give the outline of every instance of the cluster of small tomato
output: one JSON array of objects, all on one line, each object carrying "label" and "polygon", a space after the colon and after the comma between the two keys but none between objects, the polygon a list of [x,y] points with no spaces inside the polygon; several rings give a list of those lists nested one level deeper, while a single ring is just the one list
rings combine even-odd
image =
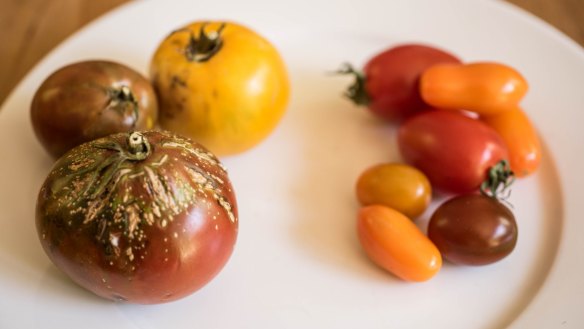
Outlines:
[{"label": "cluster of small tomato", "polygon": [[[463,62],[454,55],[432,46],[417,44],[403,44],[380,52],[368,61],[361,72],[347,64],[339,72],[355,75],[355,82],[345,94],[358,104],[365,106],[374,114],[398,125],[397,140],[400,153],[405,163],[382,163],[367,169],[359,176],[356,186],[357,197],[362,206],[358,213],[357,228],[359,240],[366,253],[376,264],[406,281],[425,281],[435,276],[441,268],[443,258],[454,264],[467,265],[484,265],[494,263],[508,256],[515,248],[518,232],[516,220],[512,212],[504,203],[510,185],[516,177],[524,177],[534,172],[540,164],[541,149],[537,133],[520,104],[528,89],[527,80],[514,68],[498,62]],[[413,221],[425,211],[433,200],[433,189],[450,196],[431,213],[426,235]]]}]

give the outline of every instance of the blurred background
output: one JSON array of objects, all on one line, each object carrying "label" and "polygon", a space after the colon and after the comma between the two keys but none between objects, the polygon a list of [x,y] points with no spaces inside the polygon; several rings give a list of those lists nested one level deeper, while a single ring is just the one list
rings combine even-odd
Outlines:
[{"label": "blurred background", "polygon": [[[63,40],[80,28],[101,15],[132,0],[0,0],[0,104],[2,104],[10,92],[34,65]],[[504,1],[521,8],[547,22],[584,47],[584,0],[487,0],[491,1]]]}]

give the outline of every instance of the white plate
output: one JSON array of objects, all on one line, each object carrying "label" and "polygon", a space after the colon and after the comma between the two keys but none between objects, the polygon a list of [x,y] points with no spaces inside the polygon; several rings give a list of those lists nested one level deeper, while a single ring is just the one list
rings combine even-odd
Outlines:
[{"label": "white plate", "polygon": [[[502,2],[477,0],[341,1],[297,0],[284,4],[268,0],[226,1],[135,2],[105,16],[73,36],[44,59],[13,92],[0,111],[0,210],[0,328],[461,328],[584,328],[584,245],[583,197],[584,139],[584,50],[544,23]],[[34,137],[28,118],[30,98],[43,79],[57,68],[80,59],[105,58],[123,62],[145,73],[154,48],[171,30],[196,19],[229,19],[244,23],[272,40],[288,62],[294,92],[288,112],[276,131],[260,146],[242,155],[224,159],[238,193],[240,208],[240,236],[231,260],[215,280],[194,295],[176,302],[152,307],[106,302],[76,286],[51,264],[39,245],[34,226],[34,208],[37,191],[52,163]],[[381,124],[340,97],[349,79],[327,74],[345,60],[361,66],[374,52],[401,42],[425,42],[450,50],[468,61],[498,60],[520,69],[532,86],[523,104],[539,130],[546,146],[543,165],[536,175],[517,182],[511,199],[521,232],[515,253],[497,264],[475,268],[445,265],[437,277],[423,284],[405,283],[375,267],[361,252],[354,230],[357,205],[352,188],[361,170],[379,161],[400,160],[395,149],[394,127]],[[422,228],[431,210],[419,222]]]}]

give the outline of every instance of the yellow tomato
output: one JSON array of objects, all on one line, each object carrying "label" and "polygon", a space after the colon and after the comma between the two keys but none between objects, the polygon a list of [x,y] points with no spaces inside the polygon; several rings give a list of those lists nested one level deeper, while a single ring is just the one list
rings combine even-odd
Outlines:
[{"label": "yellow tomato", "polygon": [[356,194],[359,201],[363,206],[376,204],[388,206],[398,211],[411,218],[415,218],[424,212],[430,203],[432,195],[431,185],[427,177],[419,170],[409,165],[396,163],[383,163],[371,167],[366,170],[359,176],[356,186]]},{"label": "yellow tomato", "polygon": [[216,154],[221,155],[236,154],[247,150],[264,140],[274,129],[282,118],[288,103],[290,88],[285,63],[274,46],[267,40],[250,29],[233,22],[195,22],[173,32],[163,40],[157,49],[151,61],[150,76],[160,101],[160,124],[162,128],[187,136],[204,145]]}]

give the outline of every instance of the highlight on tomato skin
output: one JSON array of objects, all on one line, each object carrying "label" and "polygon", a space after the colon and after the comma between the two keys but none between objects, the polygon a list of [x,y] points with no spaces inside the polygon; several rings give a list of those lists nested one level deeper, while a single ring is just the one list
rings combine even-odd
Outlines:
[{"label": "highlight on tomato skin", "polygon": [[371,205],[360,208],[357,218],[357,232],[360,243],[368,257],[377,265],[405,281],[420,282],[429,280],[438,273],[442,265],[442,258],[440,252],[430,239],[407,217],[394,209],[381,205]]},{"label": "highlight on tomato skin", "polygon": [[421,74],[419,91],[423,100],[428,104],[437,108],[455,110],[467,110],[483,115],[492,115],[511,109],[520,103],[528,91],[528,82],[517,70],[505,64],[494,62],[473,62],[462,64],[436,64],[425,71]]},{"label": "highlight on tomato skin", "polygon": [[542,149],[538,134],[527,114],[518,106],[507,111],[494,115],[484,116],[480,119],[497,131],[504,141],[509,152],[509,159],[510,165],[516,177],[525,177],[535,172],[540,166],[542,154]]}]

